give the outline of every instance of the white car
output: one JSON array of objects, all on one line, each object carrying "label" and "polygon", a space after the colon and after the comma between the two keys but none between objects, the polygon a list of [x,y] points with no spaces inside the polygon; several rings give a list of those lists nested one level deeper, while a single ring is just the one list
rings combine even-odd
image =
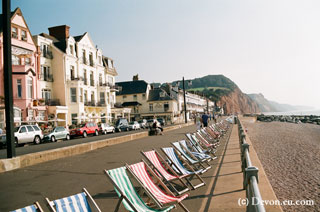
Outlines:
[{"label": "white car", "polygon": [[40,128],[36,125],[22,125],[20,126],[15,128],[15,134],[14,132],[15,141],[17,146],[32,142],[35,144],[40,144],[43,138],[43,134]]},{"label": "white car", "polygon": [[137,121],[133,121],[129,123],[129,129],[132,130],[136,130],[141,129],[140,126],[140,125]]},{"label": "white car", "polygon": [[102,123],[100,124],[99,125],[99,129],[102,134],[113,133],[115,132],[115,127],[110,125],[106,123]]}]

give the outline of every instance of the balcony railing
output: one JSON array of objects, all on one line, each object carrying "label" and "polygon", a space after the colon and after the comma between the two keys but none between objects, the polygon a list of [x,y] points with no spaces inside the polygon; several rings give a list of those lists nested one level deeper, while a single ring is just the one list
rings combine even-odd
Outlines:
[{"label": "balcony railing", "polygon": [[102,106],[106,106],[106,102],[103,100],[99,100],[101,101],[97,103],[97,106],[104,107]]},{"label": "balcony railing", "polygon": [[60,100],[58,99],[46,99],[45,101],[45,105],[52,106],[59,106],[60,104]]},{"label": "balcony railing", "polygon": [[97,105],[95,101],[85,101],[84,104],[86,106],[96,106]]},{"label": "balcony railing", "polygon": [[70,77],[71,81],[83,81],[83,78],[81,77],[76,77],[71,75]]},{"label": "balcony railing", "polygon": [[49,82],[53,82],[54,81],[53,76],[54,75],[41,75],[40,80],[41,80]]},{"label": "balcony railing", "polygon": [[43,57],[50,59],[53,59],[53,55],[51,51],[49,50],[44,51],[42,53]]}]

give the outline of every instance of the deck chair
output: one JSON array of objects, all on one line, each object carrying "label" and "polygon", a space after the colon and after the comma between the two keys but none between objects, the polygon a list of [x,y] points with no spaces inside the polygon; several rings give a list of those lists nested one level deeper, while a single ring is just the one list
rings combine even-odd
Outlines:
[{"label": "deck chair", "polygon": [[204,158],[207,162],[211,162],[210,161],[215,159],[218,157],[213,157],[207,154],[198,152],[192,145],[190,142],[190,141],[185,140],[181,140],[179,141],[180,145],[181,146],[188,152],[193,155],[197,158],[201,160],[204,160]]},{"label": "deck chair", "polygon": [[[180,202],[189,196],[189,194],[185,194],[179,197],[174,196],[174,195],[155,173],[152,170],[144,161],[130,165],[126,164],[126,167],[132,175],[140,184],[143,189],[147,191],[148,191],[149,196],[151,193],[151,196],[160,208],[164,207],[165,205],[177,203],[184,211],[189,212],[189,210]],[[165,191],[161,190],[159,186],[156,185],[158,182]],[[151,176],[155,178],[157,181],[156,183],[152,180]]]},{"label": "deck chair", "polygon": [[[189,183],[192,187],[194,189],[205,185],[205,183],[201,177],[198,175],[200,174],[202,170],[195,171],[191,166],[180,157],[178,155],[173,147],[164,147],[166,148],[161,148],[162,151],[166,156],[168,160],[170,166],[178,173],[182,175],[186,175],[190,177],[188,180],[189,180]],[[191,184],[191,182],[190,180],[195,176],[200,182],[200,183],[196,185]]]},{"label": "deck chair", "polygon": [[214,139],[210,139],[210,137],[203,135],[205,134],[201,131],[199,129],[196,133],[196,136],[200,138],[199,139],[206,143],[206,145],[210,145],[214,147],[215,150],[219,145],[218,144],[218,140]]},{"label": "deck chair", "polygon": [[[180,153],[185,160],[197,170],[202,169],[202,172],[200,173],[203,173],[210,169],[211,167],[209,163],[208,163],[206,159],[204,159],[200,160],[193,155],[188,152],[181,146],[179,142],[171,142],[171,143],[176,150]],[[204,164],[205,162],[207,165],[206,167]]]},{"label": "deck chair", "polygon": [[215,146],[219,146],[220,144],[220,137],[218,136],[213,136],[209,133],[210,129],[209,127],[205,128],[202,128],[200,131],[201,135],[207,140],[211,143],[215,144]]},{"label": "deck chair", "polygon": [[189,140],[193,146],[199,153],[210,154],[214,157],[216,157],[215,152],[216,152],[215,149],[211,148],[209,148],[201,144],[201,143],[194,134],[187,133],[186,136]]},{"label": "deck chair", "polygon": [[115,212],[119,211],[121,201],[126,209],[127,210],[133,212],[166,212],[171,210],[176,207],[174,206],[176,205],[172,205],[168,207],[160,209],[154,209],[148,206],[142,199],[135,189],[133,185],[128,176],[126,167],[115,168],[117,169],[108,170],[104,170],[106,175],[113,185],[117,194],[118,194],[119,198],[120,198],[115,209]]},{"label": "deck chair", "polygon": [[190,136],[194,137],[194,140],[195,138],[197,142],[206,149],[210,149],[211,151],[211,152],[215,153],[216,152],[216,148],[214,144],[209,143],[207,140],[203,139],[203,137],[199,136],[199,133],[197,132],[192,135]]},{"label": "deck chair", "polygon": [[83,192],[73,195],[59,199],[58,199],[51,201],[47,198],[46,199],[47,202],[52,212],[67,212],[71,211],[74,212],[101,212],[100,208],[98,206],[95,202],[92,197],[89,193],[85,188],[83,188]]},{"label": "deck chair", "polygon": [[[189,191],[189,189],[185,182],[181,179],[186,178],[186,176],[179,176],[166,162],[159,153],[155,150],[145,152],[141,151],[141,153],[149,163],[154,172],[159,176],[162,181],[169,185],[168,187],[172,189],[173,191],[179,195],[180,195],[188,191]],[[183,190],[179,190],[173,185],[172,181],[179,181],[182,185]]]},{"label": "deck chair", "polygon": [[43,210],[38,202],[35,202],[34,204],[27,206],[23,208],[17,209],[13,211],[10,212],[43,212]]}]

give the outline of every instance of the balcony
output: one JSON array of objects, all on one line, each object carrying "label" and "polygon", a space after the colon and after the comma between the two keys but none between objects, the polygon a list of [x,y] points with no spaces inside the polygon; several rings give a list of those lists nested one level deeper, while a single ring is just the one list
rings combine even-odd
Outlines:
[{"label": "balcony", "polygon": [[53,82],[54,81],[53,76],[54,75],[41,75],[40,78],[40,80],[49,82]]},{"label": "balcony", "polygon": [[70,77],[71,81],[83,81],[83,78],[82,77],[78,77],[72,76]]},{"label": "balcony", "polygon": [[85,101],[84,104],[86,106],[91,106],[95,107],[97,105],[95,101]]},{"label": "balcony", "polygon": [[42,52],[42,56],[48,59],[53,59],[53,56],[52,51],[48,50],[46,50]]},{"label": "balcony", "polygon": [[60,100],[58,99],[46,99],[45,101],[45,105],[50,106],[59,106],[60,104]]},{"label": "balcony", "polygon": [[97,106],[102,107],[106,106],[106,104],[105,100],[99,100],[101,101],[97,103]]}]

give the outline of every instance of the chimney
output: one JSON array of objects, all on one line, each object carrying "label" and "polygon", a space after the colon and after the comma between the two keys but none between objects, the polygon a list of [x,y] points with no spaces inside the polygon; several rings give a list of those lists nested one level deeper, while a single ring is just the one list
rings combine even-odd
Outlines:
[{"label": "chimney", "polygon": [[134,75],[133,77],[133,81],[138,81],[139,79],[138,73],[137,75]]},{"label": "chimney", "polygon": [[57,26],[48,28],[49,32],[49,35],[54,37],[58,39],[59,40],[64,40],[68,38],[69,38],[69,31],[70,27],[66,25],[60,25],[62,26]]}]

